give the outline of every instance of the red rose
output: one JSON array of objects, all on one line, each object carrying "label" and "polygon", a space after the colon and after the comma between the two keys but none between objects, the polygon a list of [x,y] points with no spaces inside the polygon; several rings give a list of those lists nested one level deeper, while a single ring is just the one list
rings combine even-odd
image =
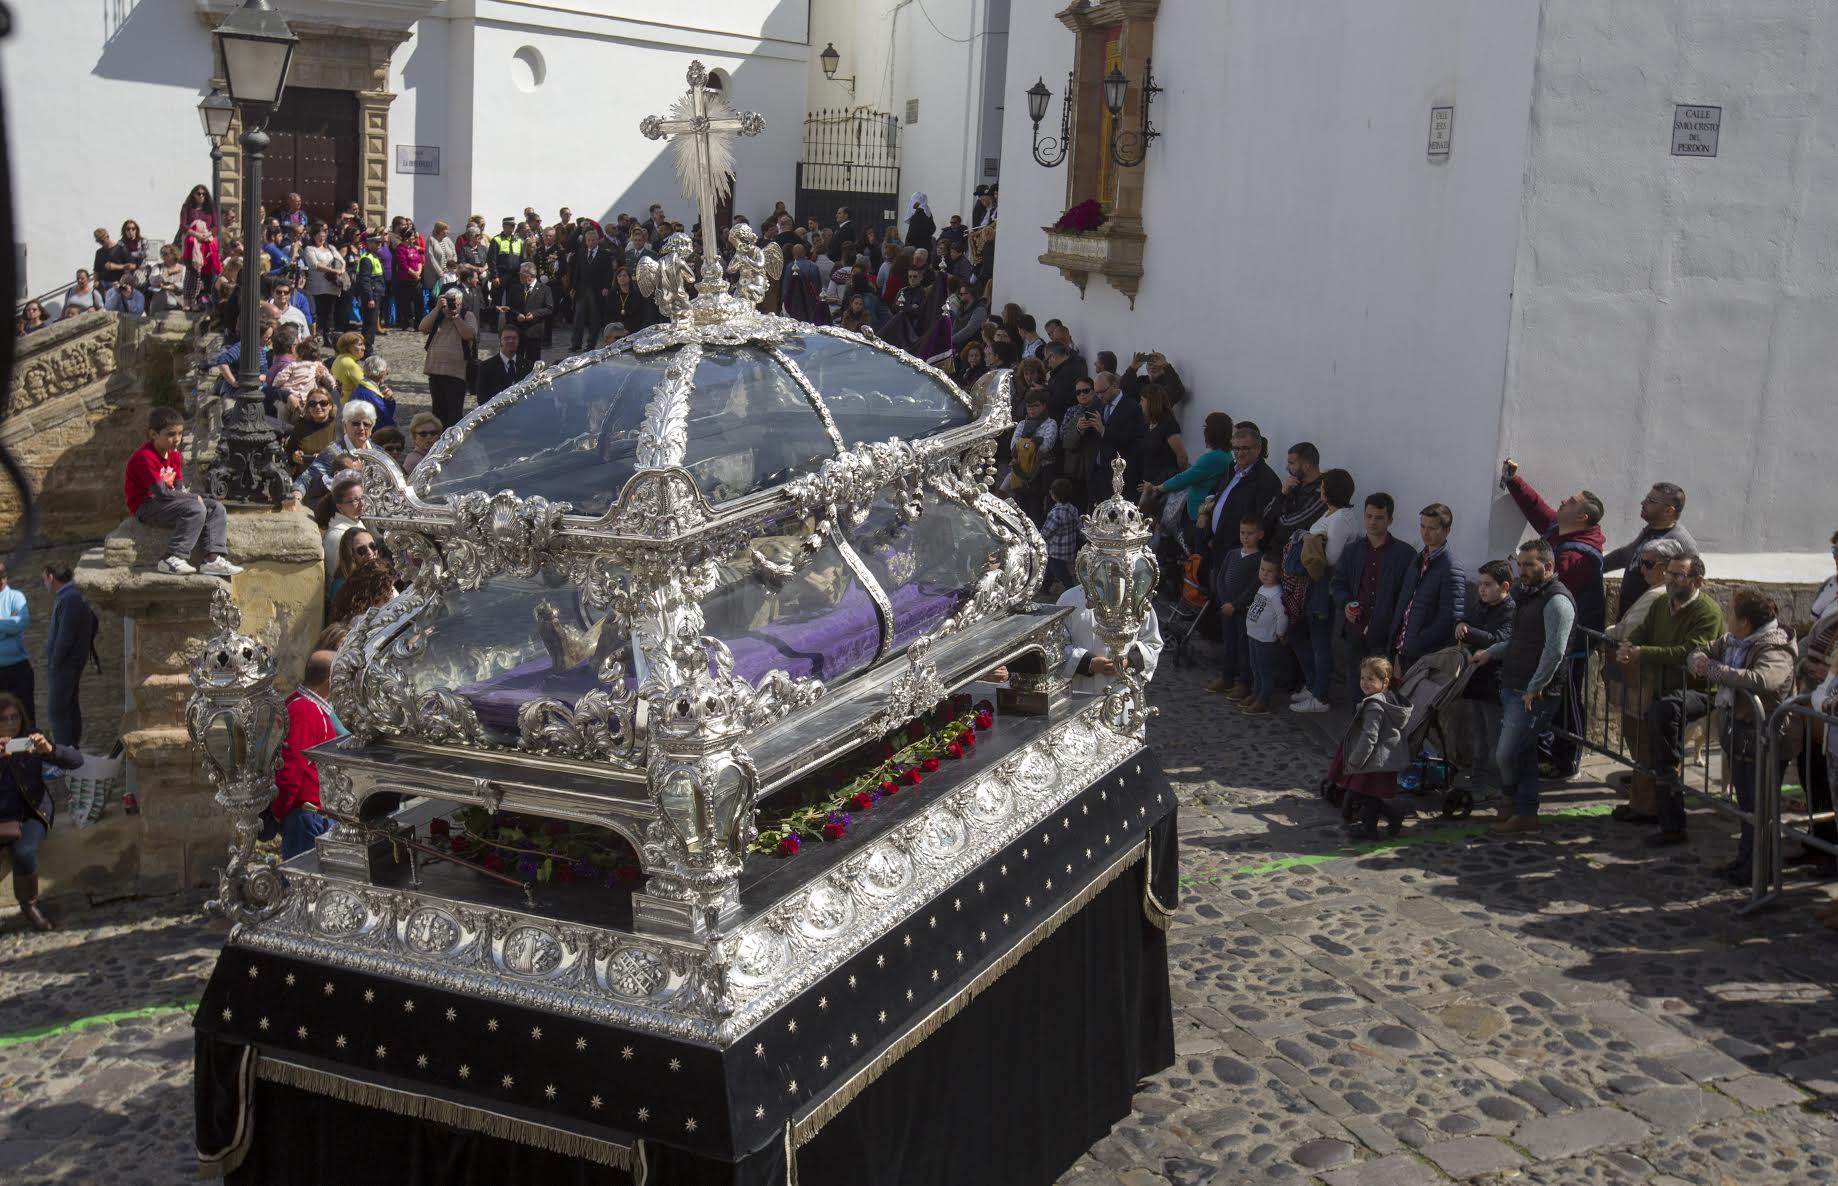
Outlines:
[{"label": "red rose", "polygon": [[831,822],[823,825],[821,830],[824,836],[830,840],[840,839],[846,829],[841,823]]},{"label": "red rose", "polygon": [[872,806],[873,801],[869,794],[865,792],[858,792],[851,796],[849,802],[858,809],[866,810]]},{"label": "red rose", "polygon": [[891,780],[887,780],[880,783],[880,790],[883,795],[890,796],[897,794],[899,789],[898,784]]},{"label": "red rose", "polygon": [[461,836],[452,836],[449,841],[449,847],[450,851],[456,854],[463,853],[467,846],[467,841],[465,837]]},{"label": "red rose", "polygon": [[801,841],[797,833],[789,833],[779,842],[778,849],[784,856],[795,855],[801,847]]},{"label": "red rose", "polygon": [[929,756],[922,759],[921,766],[926,773],[935,772],[939,767],[939,760],[935,757]]},{"label": "red rose", "polygon": [[443,817],[438,817],[430,821],[429,830],[431,836],[442,836],[449,835],[451,830],[449,821]]},{"label": "red rose", "polygon": [[979,709],[974,718],[974,725],[977,730],[986,730],[993,725],[993,715],[988,709]]},{"label": "red rose", "polygon": [[574,871],[571,864],[563,863],[554,867],[553,876],[557,882],[572,882],[575,878]]},{"label": "red rose", "polygon": [[493,872],[502,872],[507,864],[498,853],[492,853],[484,858],[482,862],[483,867]]},{"label": "red rose", "polygon": [[947,744],[945,753],[952,759],[958,759],[962,758],[964,751],[963,747],[958,742],[954,741]]},{"label": "red rose", "polygon": [[920,770],[917,767],[907,768],[902,777],[908,786],[920,784],[921,778]]},{"label": "red rose", "polygon": [[967,749],[974,746],[976,742],[975,733],[970,729],[965,729],[957,738],[958,742]]}]

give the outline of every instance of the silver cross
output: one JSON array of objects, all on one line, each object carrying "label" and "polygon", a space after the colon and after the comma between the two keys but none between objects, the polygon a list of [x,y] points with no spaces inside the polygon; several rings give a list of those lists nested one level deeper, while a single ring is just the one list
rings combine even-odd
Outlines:
[{"label": "silver cross", "polygon": [[[706,88],[707,72],[700,60],[692,60],[686,74],[689,92],[677,102],[670,117],[648,116],[640,122],[640,132],[653,141],[668,136],[689,137],[694,148],[677,150],[691,153],[693,169],[688,171],[701,225],[701,276],[697,286],[702,292],[720,291],[724,281],[715,223],[715,211],[718,200],[726,195],[731,179],[729,144],[733,135],[756,136],[764,129],[764,118],[756,112],[733,112],[724,99]],[[711,95],[715,98],[715,113],[711,115]]]}]

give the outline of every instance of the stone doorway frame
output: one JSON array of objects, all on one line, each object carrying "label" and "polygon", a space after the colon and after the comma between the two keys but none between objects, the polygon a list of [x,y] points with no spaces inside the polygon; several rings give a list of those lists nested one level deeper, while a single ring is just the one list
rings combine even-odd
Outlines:
[{"label": "stone doorway frame", "polygon": [[[392,29],[338,26],[291,20],[289,25],[298,38],[287,85],[350,92],[358,105],[360,201],[365,224],[376,229],[385,225],[388,219],[390,165],[388,112],[396,93],[387,89],[390,61],[394,50],[411,36],[410,28]],[[225,142],[216,197],[220,226],[226,235],[238,232],[245,189],[240,150],[236,143],[241,131],[240,114],[234,115]],[[199,11],[199,19],[213,32],[223,15]],[[220,64],[215,64],[210,86],[224,87]]]}]

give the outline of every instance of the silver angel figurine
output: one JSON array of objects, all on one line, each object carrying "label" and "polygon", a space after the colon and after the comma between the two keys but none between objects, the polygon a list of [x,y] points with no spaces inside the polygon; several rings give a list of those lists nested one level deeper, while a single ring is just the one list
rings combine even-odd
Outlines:
[{"label": "silver angel figurine", "polygon": [[641,294],[653,300],[660,314],[674,321],[689,318],[691,310],[689,288],[695,277],[689,261],[694,252],[693,242],[686,233],[679,231],[667,236],[660,249],[661,258],[644,257],[639,262],[635,279]]},{"label": "silver angel figurine", "polygon": [[746,223],[736,223],[729,232],[729,240],[733,250],[733,261],[727,272],[738,277],[735,293],[749,305],[757,306],[782,272],[784,264],[783,252],[777,243],[770,243],[762,250],[758,244],[756,232]]}]

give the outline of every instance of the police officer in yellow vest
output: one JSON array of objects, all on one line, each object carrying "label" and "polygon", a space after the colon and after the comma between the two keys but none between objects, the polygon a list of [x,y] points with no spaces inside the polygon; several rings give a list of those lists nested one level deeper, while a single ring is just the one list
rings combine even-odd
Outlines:
[{"label": "police officer in yellow vest", "polygon": [[502,304],[507,293],[516,286],[519,268],[523,260],[523,241],[516,231],[516,219],[507,215],[502,221],[502,230],[488,242],[487,263],[494,284],[488,306]]}]

